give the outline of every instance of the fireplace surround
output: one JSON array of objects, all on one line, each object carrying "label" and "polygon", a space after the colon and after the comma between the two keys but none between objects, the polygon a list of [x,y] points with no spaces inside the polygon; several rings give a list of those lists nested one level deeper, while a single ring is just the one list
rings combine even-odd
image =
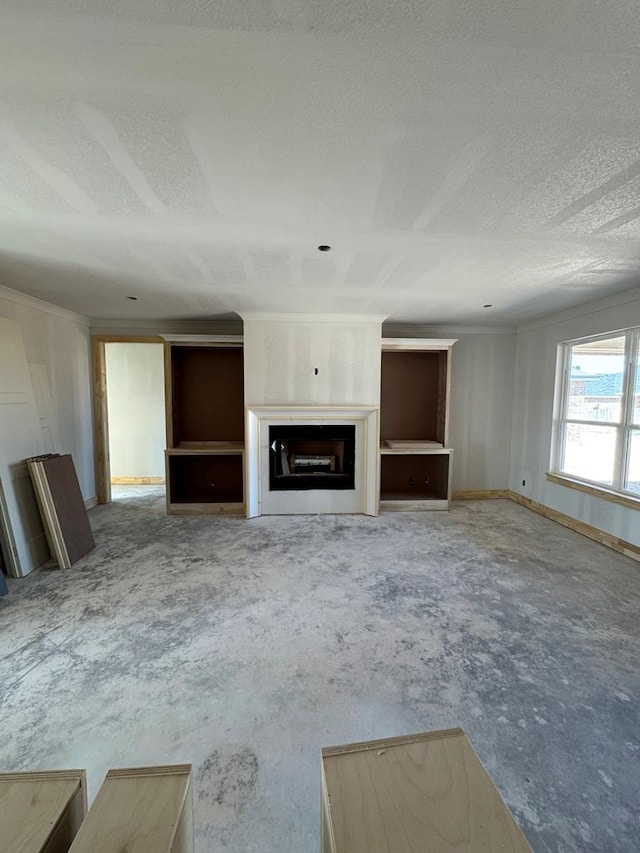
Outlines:
[{"label": "fireplace surround", "polygon": [[265,514],[356,513],[376,515],[379,484],[378,445],[379,439],[378,408],[361,406],[248,406],[245,440],[247,513],[249,517]]}]

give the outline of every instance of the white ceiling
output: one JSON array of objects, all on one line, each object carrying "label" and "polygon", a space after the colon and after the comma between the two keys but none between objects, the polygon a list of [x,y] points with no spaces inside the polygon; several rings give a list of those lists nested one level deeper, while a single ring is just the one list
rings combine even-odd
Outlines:
[{"label": "white ceiling", "polygon": [[[640,2],[634,0],[157,0],[0,0],[0,283],[96,318],[208,318],[234,311],[281,310],[388,314],[398,322],[512,324],[640,284]],[[333,245],[331,254],[316,251],[321,242]]]}]

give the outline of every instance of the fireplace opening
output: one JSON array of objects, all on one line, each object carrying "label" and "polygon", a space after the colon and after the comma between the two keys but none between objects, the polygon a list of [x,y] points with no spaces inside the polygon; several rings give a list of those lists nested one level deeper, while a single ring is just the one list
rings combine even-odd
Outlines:
[{"label": "fireplace opening", "polygon": [[355,425],[295,425],[277,426],[269,425],[270,491],[329,489],[355,489]]}]

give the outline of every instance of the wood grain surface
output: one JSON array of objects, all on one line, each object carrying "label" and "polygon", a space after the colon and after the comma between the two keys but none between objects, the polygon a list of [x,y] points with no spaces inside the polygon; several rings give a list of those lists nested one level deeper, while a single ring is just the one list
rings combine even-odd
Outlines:
[{"label": "wood grain surface", "polygon": [[462,730],[454,729],[419,735],[323,750],[323,853],[469,853],[506,851],[520,853],[532,850]]},{"label": "wood grain surface", "polygon": [[70,853],[177,853],[191,853],[193,846],[191,827],[191,802],[190,795],[191,767],[187,765],[115,770],[109,772],[71,848]]},{"label": "wood grain surface", "polygon": [[40,773],[0,774],[0,848],[3,853],[33,853],[67,851],[86,811],[86,789],[83,771],[53,771]]}]

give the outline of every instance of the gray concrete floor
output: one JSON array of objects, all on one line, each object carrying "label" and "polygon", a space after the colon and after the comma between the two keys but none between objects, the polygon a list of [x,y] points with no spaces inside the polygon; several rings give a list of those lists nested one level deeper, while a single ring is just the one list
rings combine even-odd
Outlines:
[{"label": "gray concrete floor", "polygon": [[10,596],[0,600],[0,766],[7,770],[86,767],[92,798],[109,767],[193,762],[197,853],[221,850],[305,853],[319,849],[319,753],[321,746],[462,725],[536,851],[631,851],[640,849],[640,674],[640,565],[507,501],[458,503],[450,513],[388,514],[376,519],[354,516],[271,517],[257,520],[167,517],[159,490],[133,488],[120,501],[90,511],[98,548],[70,570],[43,572],[10,583]]}]

